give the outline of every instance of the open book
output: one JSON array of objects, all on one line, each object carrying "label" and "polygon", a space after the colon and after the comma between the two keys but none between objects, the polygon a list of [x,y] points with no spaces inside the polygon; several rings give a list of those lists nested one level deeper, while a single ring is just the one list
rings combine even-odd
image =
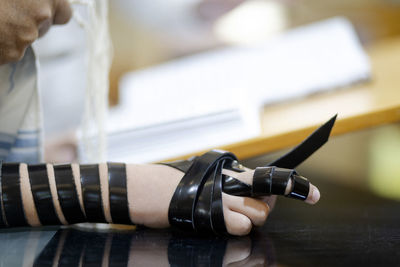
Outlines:
[{"label": "open book", "polygon": [[370,77],[370,67],[368,58],[361,46],[351,24],[345,18],[335,18],[295,29],[264,43],[250,46],[230,47],[207,52],[176,60],[154,67],[127,74],[121,81],[121,104],[110,112],[108,127],[108,159],[113,161],[150,162],[180,155],[198,150],[216,147],[260,135],[259,108],[266,104],[307,95],[318,91],[329,90],[365,80]]}]

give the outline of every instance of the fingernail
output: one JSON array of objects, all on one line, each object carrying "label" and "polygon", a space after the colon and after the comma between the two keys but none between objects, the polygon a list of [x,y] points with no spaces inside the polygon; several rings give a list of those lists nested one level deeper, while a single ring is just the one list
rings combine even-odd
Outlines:
[{"label": "fingernail", "polygon": [[306,201],[306,202],[310,204],[314,204],[318,202],[320,198],[320,194],[319,189],[312,185],[310,185],[310,189],[311,193]]},{"label": "fingernail", "polygon": [[320,198],[320,193],[318,189],[318,188],[315,187],[313,193],[312,200],[313,198],[314,203],[318,202]]}]

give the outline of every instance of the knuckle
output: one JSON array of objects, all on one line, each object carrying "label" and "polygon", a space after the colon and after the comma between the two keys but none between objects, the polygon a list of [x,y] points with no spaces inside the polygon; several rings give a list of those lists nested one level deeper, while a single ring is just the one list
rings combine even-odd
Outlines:
[{"label": "knuckle", "polygon": [[263,202],[262,203],[261,208],[261,212],[263,220],[265,221],[267,218],[270,211],[270,209],[267,203]]},{"label": "knuckle", "polygon": [[250,219],[246,218],[248,217],[242,216],[238,221],[234,228],[234,230],[237,234],[238,235],[245,235],[249,234],[252,228],[252,224],[250,220]]},{"label": "knuckle", "polygon": [[37,23],[39,23],[39,24],[45,21],[52,20],[53,14],[53,13],[50,7],[49,6],[47,7],[42,7],[35,11],[34,17]]},{"label": "knuckle", "polygon": [[8,49],[4,51],[3,52],[3,59],[2,61],[6,62],[4,63],[8,63],[15,62],[21,60],[24,54],[25,50],[26,49],[10,48],[12,49]]},{"label": "knuckle", "polygon": [[250,232],[252,228],[252,224],[251,220],[247,217],[243,215],[234,213],[235,212],[229,211],[224,209],[224,213],[225,223],[228,233],[232,235],[238,236],[242,236],[246,235]]},{"label": "knuckle", "polygon": [[252,228],[252,224],[250,220],[247,220],[243,225],[241,229],[240,230],[240,231],[242,235],[246,235],[249,234]]},{"label": "knuckle", "polygon": [[31,29],[29,30],[25,33],[20,35],[19,42],[20,42],[19,47],[23,47],[21,48],[23,49],[27,48],[25,47],[31,45],[38,37],[38,31],[35,27],[35,29]]},{"label": "knuckle", "polygon": [[258,225],[260,226],[264,224],[268,217],[270,210],[270,209],[267,203],[263,202],[261,202],[260,208],[259,223]]}]

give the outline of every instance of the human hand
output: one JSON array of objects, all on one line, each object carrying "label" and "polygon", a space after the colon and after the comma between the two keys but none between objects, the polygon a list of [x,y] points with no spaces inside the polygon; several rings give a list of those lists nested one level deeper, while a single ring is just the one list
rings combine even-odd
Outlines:
[{"label": "human hand", "polygon": [[[172,197],[184,174],[183,172],[169,166],[163,165],[139,165],[127,164],[127,181],[128,195],[131,218],[135,223],[154,228],[164,228],[170,226],[168,214]],[[223,214],[227,231],[230,235],[236,235],[240,236],[248,234],[254,226],[261,226],[265,223],[266,219],[274,204],[276,196],[257,198],[232,195],[222,192]],[[224,169],[221,171],[225,175],[230,176],[246,184],[253,185],[254,170],[247,169],[243,172],[237,172],[232,170]],[[320,194],[318,190],[314,185],[310,184],[309,192],[305,202],[309,204],[314,204],[319,200]],[[289,194],[292,189],[292,183],[290,179],[286,185],[285,195]]]},{"label": "human hand", "polygon": [[31,45],[34,41],[45,34],[53,24],[64,24],[68,22],[71,17],[72,13],[68,0],[43,0],[39,1],[25,0],[0,0],[0,65],[20,60],[23,56],[27,47]]}]

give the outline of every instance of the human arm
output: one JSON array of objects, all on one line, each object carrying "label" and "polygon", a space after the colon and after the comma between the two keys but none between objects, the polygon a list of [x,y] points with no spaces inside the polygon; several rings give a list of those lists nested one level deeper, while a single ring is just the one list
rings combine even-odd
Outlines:
[{"label": "human arm", "polygon": [[[164,228],[170,226],[168,215],[170,203],[176,189],[185,173],[165,165],[153,164],[144,165],[108,163],[88,165],[69,164],[63,165],[55,165],[49,164],[33,165],[4,163],[1,169],[1,222],[3,227],[8,226],[33,226],[67,224],[86,222],[129,224],[139,224],[155,228]],[[227,232],[234,235],[243,235],[248,233],[253,225],[259,226],[264,223],[270,210],[269,206],[265,201],[249,197],[235,196],[222,192],[223,210]],[[223,170],[228,176],[234,176],[245,183],[252,184],[253,170],[237,173],[227,170]],[[306,202],[313,203],[317,201],[312,194],[316,188],[312,186]]]}]

